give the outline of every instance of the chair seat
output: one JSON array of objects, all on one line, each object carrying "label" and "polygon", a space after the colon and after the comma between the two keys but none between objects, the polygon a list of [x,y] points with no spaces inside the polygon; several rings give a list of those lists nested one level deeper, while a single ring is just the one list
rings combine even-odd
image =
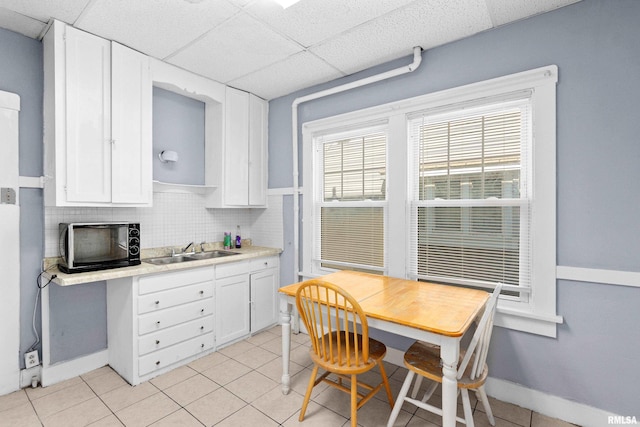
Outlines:
[{"label": "chair seat", "polygon": [[[347,368],[348,364],[347,359],[354,361],[356,357],[356,353],[355,349],[358,348],[358,354],[362,354],[363,337],[359,334],[348,333],[349,352],[345,347],[346,337],[346,332],[342,331],[335,331],[331,333],[324,335],[320,341],[327,351],[323,352],[325,354],[332,354],[328,350],[331,345],[334,350],[334,360],[326,360],[320,356],[311,347],[310,354],[312,360],[326,370],[330,370],[336,373],[343,374],[351,374],[355,371],[353,365]],[[357,364],[362,368],[356,371],[360,373],[368,371],[380,360],[386,355],[386,346],[381,342],[369,337],[369,360],[359,360]],[[342,350],[338,352],[338,334],[340,334]]]},{"label": "chair seat", "polygon": [[[441,383],[443,375],[440,354],[440,347],[432,344],[416,341],[406,352],[404,356],[404,363],[407,368],[431,380],[436,381]],[[475,389],[481,386],[486,380],[488,373],[488,366],[485,364],[480,375],[474,381],[470,377],[470,373],[475,360],[475,355],[471,357],[462,377],[458,381],[458,387],[462,388]],[[464,357],[466,352],[462,351],[459,358],[459,364]]]}]

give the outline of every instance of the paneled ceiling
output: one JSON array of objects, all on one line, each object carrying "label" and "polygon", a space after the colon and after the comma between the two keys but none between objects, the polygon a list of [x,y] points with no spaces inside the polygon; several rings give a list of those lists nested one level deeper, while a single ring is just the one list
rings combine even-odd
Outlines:
[{"label": "paneled ceiling", "polygon": [[41,38],[50,19],[57,19],[107,39],[114,40],[137,50],[225,84],[254,93],[266,99],[273,99],[306,87],[329,81],[394,59],[411,56],[413,46],[420,46],[426,50],[496,27],[574,3],[580,0],[303,0],[285,9],[271,0],[0,0],[0,26],[36,39]]}]

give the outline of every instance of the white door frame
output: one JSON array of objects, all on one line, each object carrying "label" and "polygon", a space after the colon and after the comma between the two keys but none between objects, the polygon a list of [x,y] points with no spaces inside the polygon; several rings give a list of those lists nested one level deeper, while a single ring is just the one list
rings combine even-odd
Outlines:
[{"label": "white door frame", "polygon": [[0,355],[0,395],[7,394],[20,388],[20,318],[19,314],[20,296],[20,241],[19,226],[20,222],[19,209],[19,149],[18,130],[20,103],[20,97],[16,94],[0,91],[0,148],[3,152],[0,156],[0,188],[9,189],[15,193],[15,200],[0,200],[0,275]]}]

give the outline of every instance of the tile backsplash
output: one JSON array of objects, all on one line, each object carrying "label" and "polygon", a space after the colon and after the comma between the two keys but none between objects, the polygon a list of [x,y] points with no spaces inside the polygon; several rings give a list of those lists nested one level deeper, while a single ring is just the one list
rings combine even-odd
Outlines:
[{"label": "tile backsplash", "polygon": [[241,225],[241,238],[251,238],[254,245],[277,247],[282,248],[282,196],[269,196],[269,209],[207,209],[204,205],[205,200],[201,195],[189,193],[167,193],[154,192],[153,208],[79,208],[45,207],[45,257],[59,256],[58,243],[58,224],[64,222],[107,222],[114,221],[141,222],[141,242],[144,249],[164,246],[185,245],[190,242],[213,242],[222,241],[225,230],[235,234],[236,226]]}]

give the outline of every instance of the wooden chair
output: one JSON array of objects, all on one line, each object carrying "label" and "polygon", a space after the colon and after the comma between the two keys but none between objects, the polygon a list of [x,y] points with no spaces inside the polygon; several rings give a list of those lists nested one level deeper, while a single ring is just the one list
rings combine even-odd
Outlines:
[{"label": "wooden chair", "polygon": [[[488,372],[486,361],[493,325],[494,316],[502,284],[498,284],[486,304],[485,309],[479,321],[475,332],[466,350],[461,351],[458,367],[457,384],[462,397],[464,413],[464,418],[456,417],[457,421],[474,427],[473,419],[468,390],[473,389],[483,405],[490,424],[495,427],[495,422],[484,387]],[[394,423],[404,402],[408,402],[426,410],[442,416],[442,409],[426,403],[436,389],[438,383],[442,383],[443,374],[439,346],[416,341],[404,354],[404,363],[409,370],[400,392],[393,410],[386,427],[391,427]],[[416,396],[423,377],[433,381],[425,392],[422,400],[417,400]],[[410,386],[415,374],[419,374],[411,397],[407,396]]]},{"label": "wooden chair", "polygon": [[[344,290],[333,284],[319,280],[312,280],[299,287],[296,296],[296,306],[311,340],[310,356],[315,364],[308,384],[299,419],[303,421],[313,387],[321,382],[325,382],[334,387],[351,394],[351,426],[357,427],[357,410],[369,400],[384,386],[391,408],[393,408],[393,399],[382,360],[386,353],[386,345],[369,337],[367,319],[362,309],[356,300]],[[357,376],[371,370],[378,364],[382,379],[381,383],[376,386],[369,385],[357,380]],[[326,378],[331,374],[337,374],[337,380]],[[320,367],[326,371],[316,379]],[[366,395],[359,392],[358,387],[367,390]],[[342,383],[344,379],[350,382],[350,387]]]}]

